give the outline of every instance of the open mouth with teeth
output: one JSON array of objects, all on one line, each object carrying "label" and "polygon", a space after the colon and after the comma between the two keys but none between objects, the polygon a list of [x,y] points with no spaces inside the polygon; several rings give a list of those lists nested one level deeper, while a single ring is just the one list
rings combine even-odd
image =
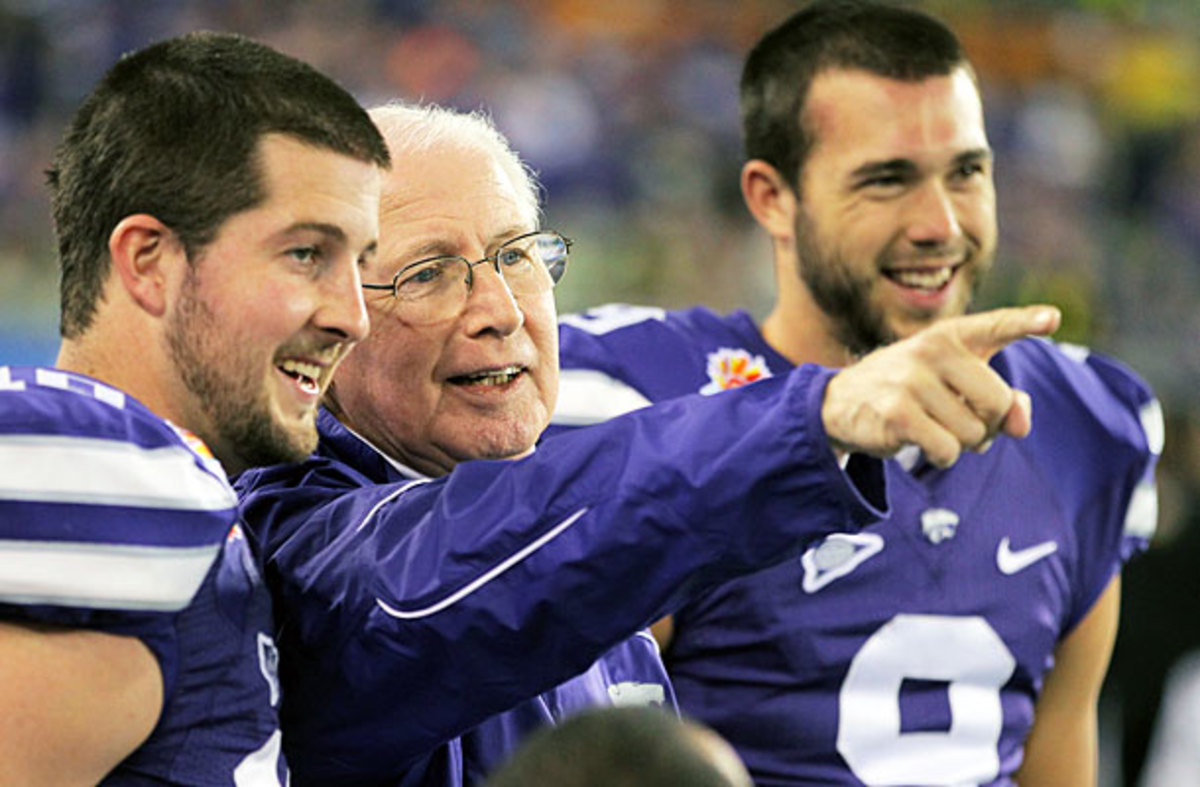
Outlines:
[{"label": "open mouth with teeth", "polygon": [[282,372],[296,381],[301,389],[308,393],[317,394],[320,390],[321,367],[315,364],[289,359],[282,362],[277,366]]},{"label": "open mouth with teeth", "polygon": [[526,370],[521,366],[508,366],[500,369],[487,370],[469,374],[450,377],[448,381],[455,385],[466,386],[480,386],[491,387],[507,385],[520,377]]},{"label": "open mouth with teeth", "polygon": [[905,288],[918,290],[929,293],[935,293],[946,287],[950,282],[963,263],[956,265],[931,268],[884,270],[884,275],[890,280]]}]

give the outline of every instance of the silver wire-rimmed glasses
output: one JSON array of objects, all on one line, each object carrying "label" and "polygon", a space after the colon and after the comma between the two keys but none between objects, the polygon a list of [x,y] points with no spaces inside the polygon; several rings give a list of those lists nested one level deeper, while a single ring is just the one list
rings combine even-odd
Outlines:
[{"label": "silver wire-rimmed glasses", "polygon": [[436,322],[453,317],[461,312],[473,287],[474,267],[490,261],[515,297],[541,295],[554,287],[564,273],[572,241],[555,231],[537,231],[512,238],[499,246],[494,253],[476,261],[455,255],[441,255],[416,261],[403,267],[388,284],[362,283],[363,289],[390,290],[395,298],[403,304],[405,320],[421,323]]}]

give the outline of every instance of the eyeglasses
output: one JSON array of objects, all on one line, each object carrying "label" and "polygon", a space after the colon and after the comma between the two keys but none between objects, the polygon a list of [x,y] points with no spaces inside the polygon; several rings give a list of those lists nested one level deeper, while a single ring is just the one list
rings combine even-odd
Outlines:
[{"label": "eyeglasses", "polygon": [[461,256],[443,255],[420,260],[403,267],[389,284],[363,283],[363,289],[390,290],[395,298],[404,304],[404,317],[413,322],[428,323],[450,318],[460,313],[473,287],[474,267],[490,261],[514,296],[538,296],[552,289],[564,273],[572,241],[555,231],[539,231],[515,237],[505,242],[492,254],[473,262]]}]

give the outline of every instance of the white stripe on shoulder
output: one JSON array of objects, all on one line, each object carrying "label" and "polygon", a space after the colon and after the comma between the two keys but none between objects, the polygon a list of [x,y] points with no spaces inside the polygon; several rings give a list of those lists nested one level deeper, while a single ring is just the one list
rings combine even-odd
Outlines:
[{"label": "white stripe on shoulder", "polygon": [[561,371],[557,406],[551,420],[554,425],[581,426],[599,423],[650,405],[651,401],[631,386],[596,370],[584,369],[565,369]]},{"label": "white stripe on shoulder", "polygon": [[183,446],[143,448],[125,441],[83,437],[8,434],[0,436],[0,499],[208,511],[234,508],[237,497],[226,480],[197,467],[195,456]]},{"label": "white stripe on shoulder", "polygon": [[1051,339],[1051,343],[1055,345],[1065,356],[1081,364],[1086,363],[1091,354],[1090,348],[1078,344],[1063,342],[1053,342]]},{"label": "white stripe on shoulder", "polygon": [[1165,428],[1163,408],[1157,399],[1152,399],[1140,408],[1139,416],[1141,424],[1147,439],[1148,448],[1154,455],[1161,455],[1165,441]]},{"label": "white stripe on shoulder", "polygon": [[596,307],[579,314],[567,314],[560,317],[559,323],[593,335],[601,335],[644,322],[653,320],[662,321],[666,319],[666,311],[658,307],[637,306],[619,303],[615,303]]},{"label": "white stripe on shoulder", "polygon": [[1158,497],[1155,483],[1152,479],[1143,481],[1136,486],[1131,496],[1124,523],[1124,532],[1126,536],[1136,537],[1149,540],[1154,534],[1157,528],[1158,512]]},{"label": "white stripe on shoulder", "polygon": [[457,603],[478,590],[522,561],[569,528],[590,510],[586,507],[576,511],[545,534],[449,596],[425,608],[414,610],[401,610],[377,597],[376,601],[379,607],[387,614],[400,620],[413,620],[433,615]]},{"label": "white stripe on shoulder", "polygon": [[0,601],[21,604],[49,604],[83,608],[170,611],[181,609],[189,603],[204,579],[220,547],[218,543],[197,547],[152,547],[125,545],[64,542],[9,541],[0,541]]}]

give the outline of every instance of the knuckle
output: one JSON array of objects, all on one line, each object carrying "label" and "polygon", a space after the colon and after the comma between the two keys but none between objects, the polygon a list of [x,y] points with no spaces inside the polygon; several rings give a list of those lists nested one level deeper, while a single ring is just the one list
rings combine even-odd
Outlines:
[{"label": "knuckle", "polygon": [[968,425],[963,443],[967,447],[973,447],[981,444],[988,438],[990,431],[989,426],[980,420],[972,419]]},{"label": "knuckle", "polygon": [[895,391],[891,391],[881,397],[877,405],[880,415],[889,429],[902,435],[911,429],[913,418],[911,411],[911,399]]},{"label": "knuckle", "polygon": [[893,386],[891,393],[898,403],[910,401],[930,383],[929,367],[931,360],[923,348],[917,347],[903,364],[898,364],[892,369],[889,377]]},{"label": "knuckle", "polygon": [[927,459],[938,467],[945,468],[955,464],[961,453],[961,448],[952,440],[938,440],[930,440],[931,445],[924,448]]},{"label": "knuckle", "polygon": [[942,334],[925,333],[916,335],[911,348],[911,356],[916,362],[927,366],[941,354],[941,348],[946,340]]},{"label": "knuckle", "polygon": [[1006,390],[996,392],[995,396],[979,403],[974,408],[983,422],[989,428],[994,428],[1005,418],[1012,404],[1011,392]]}]

